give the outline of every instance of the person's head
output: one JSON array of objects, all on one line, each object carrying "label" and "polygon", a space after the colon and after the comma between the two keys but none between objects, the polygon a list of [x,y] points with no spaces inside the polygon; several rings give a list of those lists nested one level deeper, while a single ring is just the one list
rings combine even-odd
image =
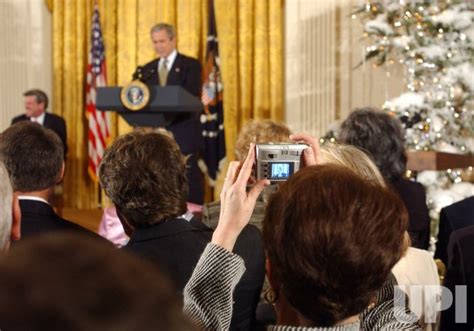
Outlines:
[{"label": "person's head", "polygon": [[135,130],[134,132],[121,136],[106,150],[99,169],[100,184],[114,204],[121,221],[133,227],[144,227],[175,218],[186,212],[186,201],[188,193],[188,186],[186,175],[185,157],[181,153],[176,141],[167,133],[159,130]]},{"label": "person's head", "polygon": [[315,326],[330,326],[361,313],[372,301],[388,277],[393,266],[400,258],[403,252],[403,237],[407,226],[408,216],[399,197],[388,189],[362,178],[346,167],[333,164],[324,164],[304,168],[289,178],[271,198],[268,204],[264,221],[263,238],[268,260],[267,270],[271,286],[279,296],[277,305],[287,302],[306,323]]},{"label": "person's head", "polygon": [[20,212],[19,208],[18,201],[14,195],[8,173],[3,163],[0,160],[0,252],[9,249],[11,239],[18,240],[20,236],[19,231]]},{"label": "person's head", "polygon": [[150,33],[153,46],[157,54],[160,58],[165,58],[169,56],[173,51],[176,47],[176,33],[174,28],[172,25],[165,23],[158,23],[152,27]]},{"label": "person's head", "polygon": [[[350,169],[359,176],[383,187],[387,187],[387,184],[377,167],[366,153],[356,147],[351,145],[331,144],[328,144],[321,146],[320,153],[322,163],[331,163],[340,165]],[[407,252],[407,248],[411,246],[411,241],[408,232],[405,232],[404,241],[403,256]]]},{"label": "person's head", "polygon": [[342,143],[353,145],[362,149],[370,155],[386,180],[392,181],[402,177],[406,169],[406,158],[404,146],[404,138],[400,122],[395,118],[384,112],[371,108],[361,108],[353,111],[340,127],[339,138]]},{"label": "person's head", "polygon": [[168,278],[154,265],[115,248],[105,242],[85,235],[69,233],[55,233],[38,236],[34,238],[19,242],[9,254],[0,258],[0,324],[4,330],[69,330],[73,331],[92,330],[116,331],[161,329],[166,330],[189,330],[193,329],[182,315],[176,292]]},{"label": "person's head", "polygon": [[356,147],[351,145],[327,144],[320,147],[320,153],[321,163],[330,163],[340,165],[348,168],[355,172],[356,174],[365,179],[386,187],[386,182],[375,164],[366,153]]},{"label": "person's head", "polygon": [[38,117],[47,109],[48,105],[48,98],[46,94],[42,91],[38,89],[32,89],[25,92],[24,93],[25,112],[27,117]]},{"label": "person's head", "polygon": [[256,143],[254,144],[274,142],[275,143],[281,143],[283,142],[288,143],[292,141],[289,138],[291,131],[285,124],[269,120],[254,120],[246,123],[241,130],[237,138],[235,145],[235,157],[237,161],[244,161],[248,153],[250,147],[250,143]]},{"label": "person's head", "polygon": [[53,188],[62,178],[64,171],[64,149],[62,141],[55,132],[40,125],[27,121],[22,121],[13,125],[0,134],[0,158],[4,163],[9,173],[14,192],[35,192]]}]

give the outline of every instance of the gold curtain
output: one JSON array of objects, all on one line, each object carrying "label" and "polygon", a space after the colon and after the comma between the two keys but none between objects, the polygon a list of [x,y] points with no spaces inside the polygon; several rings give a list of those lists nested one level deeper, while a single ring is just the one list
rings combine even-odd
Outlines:
[{"label": "gold curtain", "polygon": [[233,153],[235,140],[241,126],[250,119],[266,119],[281,120],[283,116],[283,64],[282,60],[283,50],[283,0],[215,0],[215,11],[217,23],[224,90],[224,113],[227,152],[228,158],[233,159]]},{"label": "gold curtain", "polygon": [[[215,0],[216,14],[220,44],[221,66],[225,91],[224,107],[225,111],[225,125],[228,157],[232,158],[235,138],[241,125],[250,118],[265,118],[280,119],[282,114],[282,3],[278,0]],[[53,15],[53,60],[54,88],[53,99],[55,112],[65,117],[68,129],[68,143],[70,147],[64,184],[64,199],[66,207],[79,208],[97,208],[98,192],[97,184],[91,181],[87,173],[87,124],[84,102],[85,73],[90,42],[91,19],[94,0],[44,0]],[[208,0],[98,0],[103,35],[106,52],[108,85],[122,85],[129,82],[137,66],[152,60],[155,56],[149,37],[149,30],[156,22],[167,22],[176,26],[178,38],[178,50],[183,53],[204,60],[208,13]],[[121,119],[113,117],[112,136],[128,132],[132,129]]]}]

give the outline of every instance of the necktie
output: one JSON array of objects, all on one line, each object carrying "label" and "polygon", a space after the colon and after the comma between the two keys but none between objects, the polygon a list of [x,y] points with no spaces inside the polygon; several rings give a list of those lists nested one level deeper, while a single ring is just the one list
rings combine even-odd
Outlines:
[{"label": "necktie", "polygon": [[165,86],[166,84],[167,79],[168,75],[167,61],[166,57],[161,63],[161,65],[159,69],[159,76],[160,86]]}]

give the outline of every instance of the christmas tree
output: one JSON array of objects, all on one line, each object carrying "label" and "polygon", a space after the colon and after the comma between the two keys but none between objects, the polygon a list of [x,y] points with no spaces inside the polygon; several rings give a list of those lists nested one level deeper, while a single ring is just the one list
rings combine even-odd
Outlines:
[{"label": "christmas tree", "polygon": [[402,122],[406,130],[407,148],[418,150],[431,150],[464,153],[474,151],[474,124],[473,120],[474,72],[474,11],[468,4],[453,0],[440,1],[430,0],[387,0],[383,1],[368,1],[354,13],[353,18],[360,17],[364,24],[365,35],[368,41],[366,52],[366,60],[374,61],[375,67],[385,63],[392,64],[396,61],[405,65],[407,72],[407,92],[394,99],[386,101],[382,108],[395,114]]},{"label": "christmas tree", "polygon": [[[381,108],[399,118],[405,128],[406,148],[423,151],[428,150],[455,153],[474,153],[474,8],[463,1],[453,0],[368,0],[365,4],[358,7],[352,16],[353,20],[359,17],[364,25],[364,36],[367,43],[365,61],[372,61],[374,67],[389,66],[398,62],[406,68],[407,85],[406,92],[396,98],[386,101]],[[418,174],[417,179],[427,188],[428,204],[432,221],[432,233],[436,235],[440,208],[474,194],[474,185],[462,181],[460,169],[450,169],[443,172],[425,171]]]}]

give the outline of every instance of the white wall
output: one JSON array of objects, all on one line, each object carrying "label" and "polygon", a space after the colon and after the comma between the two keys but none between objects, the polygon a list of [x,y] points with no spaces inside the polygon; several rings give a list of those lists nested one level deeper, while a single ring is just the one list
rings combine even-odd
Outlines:
[{"label": "white wall", "polygon": [[[52,36],[51,32],[52,22],[52,17],[47,8],[44,0],[0,0],[0,46],[0,94],[0,132],[9,127],[12,117],[24,112],[22,92],[31,88],[39,88],[45,91],[52,100]],[[52,104],[47,109],[52,112]]]},{"label": "white wall", "polygon": [[350,111],[356,107],[367,106],[380,107],[385,100],[399,95],[405,87],[404,70],[403,66],[395,65],[373,69],[370,63],[366,63],[358,68],[354,69],[362,60],[366,42],[362,40],[363,31],[358,19],[353,21],[350,16],[356,4],[365,3],[365,0],[286,0],[285,5],[285,111],[286,121],[294,131],[305,131],[319,136],[325,134],[333,122],[346,118]]}]

